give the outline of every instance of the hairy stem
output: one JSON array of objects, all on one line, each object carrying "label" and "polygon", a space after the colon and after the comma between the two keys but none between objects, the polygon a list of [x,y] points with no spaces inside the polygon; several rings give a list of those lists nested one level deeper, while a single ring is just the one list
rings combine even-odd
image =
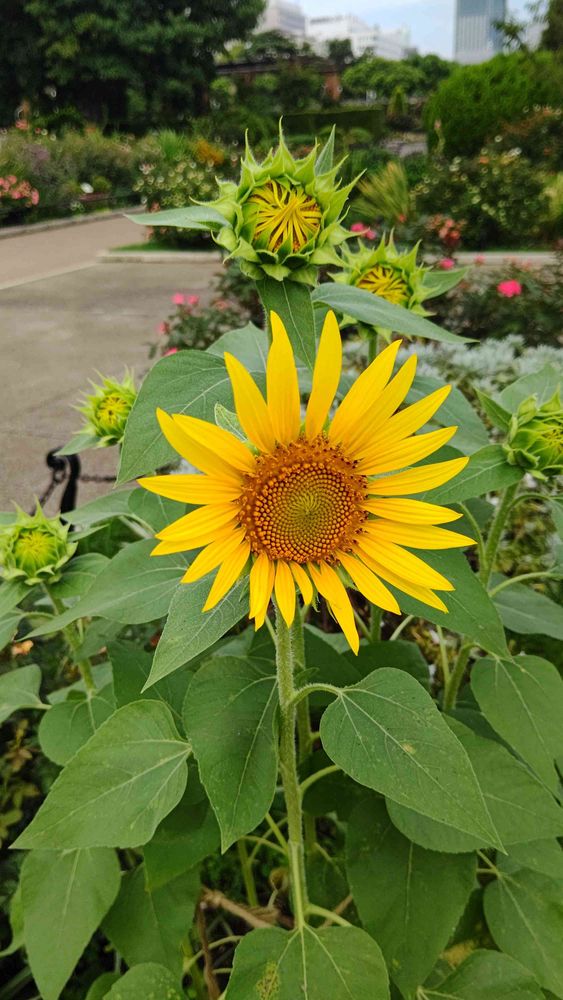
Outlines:
[{"label": "hairy stem", "polygon": [[461,648],[456,662],[445,687],[443,706],[445,711],[451,711],[455,706],[459,689],[465,673],[471,649],[471,644],[465,644]]},{"label": "hairy stem", "polygon": [[295,925],[298,929],[304,927],[307,902],[307,893],[304,856],[303,829],[303,819],[297,765],[296,730],[296,707],[293,700],[295,692],[294,681],[294,664],[290,632],[278,609],[276,609],[276,658],[280,713],[280,768],[288,818],[288,840],[290,873],[292,890]]},{"label": "hairy stem", "polygon": [[254,878],[246,846],[243,840],[237,840],[237,850],[243,878],[248,903],[252,907],[257,907],[259,904]]},{"label": "hairy stem", "polygon": [[502,499],[499,504],[492,522],[485,547],[484,558],[480,574],[484,586],[488,585],[494,566],[498,547],[502,537],[507,518],[513,504],[516,492],[518,488],[518,483],[507,488]]}]

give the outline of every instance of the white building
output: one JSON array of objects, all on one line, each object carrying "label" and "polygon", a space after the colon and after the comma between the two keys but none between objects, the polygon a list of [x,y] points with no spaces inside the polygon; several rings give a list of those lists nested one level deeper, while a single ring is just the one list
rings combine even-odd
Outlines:
[{"label": "white building", "polygon": [[455,30],[455,50],[454,57],[457,62],[464,64],[480,63],[488,60],[502,50],[502,36],[494,26],[494,22],[506,19],[506,0],[457,0],[456,5]]},{"label": "white building", "polygon": [[284,35],[300,40],[304,39],[306,31],[306,19],[300,4],[286,0],[268,0],[267,6],[258,23],[256,32],[277,31]]},{"label": "white building", "polygon": [[393,31],[382,31],[378,26],[370,26],[355,15],[344,14],[335,16],[312,17],[307,19],[307,39],[319,55],[326,55],[329,42],[334,39],[342,40],[349,39],[354,56],[358,57],[367,52],[377,56],[391,60],[399,60],[405,58],[407,50],[410,46],[410,32],[405,26]]}]

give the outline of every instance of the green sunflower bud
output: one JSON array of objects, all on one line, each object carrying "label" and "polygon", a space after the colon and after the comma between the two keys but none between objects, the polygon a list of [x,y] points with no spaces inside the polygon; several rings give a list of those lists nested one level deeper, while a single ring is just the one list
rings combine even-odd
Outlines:
[{"label": "green sunflower bud", "polygon": [[94,392],[86,396],[83,403],[78,409],[87,418],[83,430],[97,438],[100,447],[118,444],[122,441],[128,416],[135,400],[137,393],[132,376],[127,373],[122,383],[104,377],[101,386],[91,382]]},{"label": "green sunflower bud", "polygon": [[424,278],[430,269],[417,264],[419,243],[406,253],[399,253],[391,234],[387,239],[383,236],[377,249],[361,246],[357,252],[348,247],[343,250],[343,268],[339,273],[333,276],[335,281],[367,290],[396,305],[400,305],[423,316],[431,315],[422,305],[423,301],[431,296],[431,290],[424,282]]},{"label": "green sunflower bud", "polygon": [[536,396],[532,396],[523,401],[511,419],[507,440],[504,447],[508,462],[528,470],[538,479],[546,479],[563,473],[563,409],[559,391],[547,402],[538,407]]},{"label": "green sunflower bud", "polygon": [[0,529],[0,563],[2,567],[2,574],[5,579],[22,578],[24,582],[30,586],[42,582],[56,582],[61,576],[61,567],[72,557],[78,545],[68,541],[69,526],[63,524],[59,517],[47,518],[38,503],[35,514],[29,515],[19,509],[15,522]]},{"label": "green sunflower bud", "polygon": [[242,161],[240,182],[219,182],[221,196],[211,204],[228,220],[228,225],[213,234],[215,241],[229,251],[230,257],[238,260],[242,271],[256,281],[268,277],[281,281],[289,279],[306,284],[315,284],[318,266],[340,263],[334,248],[351,236],[341,224],[349,194],[355,183],[342,187],[336,176],[340,165],[326,169],[317,144],[305,158],[295,159],[287,147],[280,127],[279,147],[259,163],[255,158],[247,142],[245,156]]}]

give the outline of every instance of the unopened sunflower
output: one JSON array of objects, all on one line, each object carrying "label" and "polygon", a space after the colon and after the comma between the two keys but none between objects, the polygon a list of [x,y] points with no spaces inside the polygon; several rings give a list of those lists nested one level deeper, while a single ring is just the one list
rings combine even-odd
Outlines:
[{"label": "unopened sunflower", "polygon": [[214,608],[242,574],[250,570],[250,616],[259,628],[263,623],[273,594],[288,626],[294,621],[297,587],[306,605],[322,594],[355,652],[359,643],[348,587],[358,590],[373,604],[397,614],[401,608],[386,583],[429,605],[447,611],[436,591],[453,591],[452,583],[409,550],[465,547],[473,543],[470,538],[439,526],[462,516],[450,509],[402,496],[423,492],[448,481],[466,465],[466,457],[410,468],[447,443],[457,428],[451,427],[415,434],[435,413],[450,391],[448,385],[396,413],[413,383],[417,358],[412,355],[392,378],[399,342],[389,345],[359,377],[329,419],[341,372],[341,337],[333,312],[327,315],[320,340],[310,397],[302,420],[297,372],[292,349],[281,319],[271,313],[273,339],[267,360],[266,399],[242,364],[230,354],[224,354],[240,424],[247,437],[246,443],[221,427],[193,417],[157,411],[162,432],[180,455],[204,473],[143,478],[140,485],[165,497],[199,506],[160,532],[154,555],[201,549],[182,579],[187,585],[218,569],[203,610]]},{"label": "unopened sunflower", "polygon": [[343,251],[342,270],[333,276],[335,281],[357,287],[373,293],[395,305],[400,305],[420,315],[427,316],[431,314],[422,305],[423,301],[435,294],[430,286],[425,283],[425,277],[429,269],[417,263],[419,244],[403,254],[396,249],[392,234],[387,238],[383,236],[377,248],[362,245],[356,252],[348,247]]}]

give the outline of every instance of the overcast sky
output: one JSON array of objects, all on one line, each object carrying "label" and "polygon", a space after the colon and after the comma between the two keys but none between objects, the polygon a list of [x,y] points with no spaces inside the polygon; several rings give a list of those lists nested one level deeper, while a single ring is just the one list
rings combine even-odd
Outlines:
[{"label": "overcast sky", "polygon": [[[305,13],[309,16],[351,13],[360,17],[370,25],[377,24],[387,30],[406,24],[411,30],[412,44],[418,47],[422,53],[435,52],[446,58],[451,58],[453,51],[453,29],[455,0],[376,0],[370,4],[369,0],[300,0]],[[509,5],[511,11],[519,17],[525,9],[525,0],[513,0]]]}]

